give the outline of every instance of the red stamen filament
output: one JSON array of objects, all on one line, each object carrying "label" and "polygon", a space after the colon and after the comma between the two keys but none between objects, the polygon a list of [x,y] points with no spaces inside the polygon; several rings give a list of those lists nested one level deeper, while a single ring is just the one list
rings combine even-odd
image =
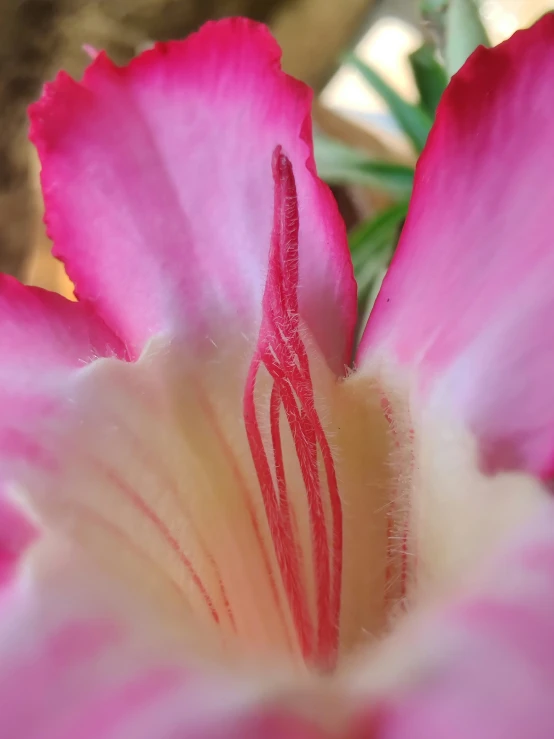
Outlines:
[{"label": "red stamen filament", "polygon": [[[335,664],[338,650],[342,569],[342,510],[332,454],[316,409],[307,351],[301,337],[298,304],[298,205],[292,165],[278,146],[273,158],[274,194],[274,222],[269,259],[269,267],[263,302],[263,318],[257,350],[251,364],[244,395],[244,415],[246,431],[261,491],[268,523],[283,584],[302,652],[306,661],[331,669]],[[293,524],[279,429],[281,408],[289,425],[307,497],[315,574],[317,621],[317,637],[315,643],[303,573],[302,551]],[[275,478],[273,476],[256,416],[255,383],[262,364],[273,380],[270,404],[270,422]],[[328,535],[318,455],[322,458],[330,504],[332,536]]]}]

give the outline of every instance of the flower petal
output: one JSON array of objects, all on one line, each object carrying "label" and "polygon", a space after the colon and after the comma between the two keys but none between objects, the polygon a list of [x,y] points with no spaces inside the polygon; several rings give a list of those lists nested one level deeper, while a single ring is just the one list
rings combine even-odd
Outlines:
[{"label": "flower petal", "polygon": [[554,709],[552,701],[554,685],[554,506],[550,501],[531,526],[519,535],[479,582],[440,613],[407,627],[394,646],[394,654],[384,650],[384,663],[397,663],[397,681],[381,711],[377,736],[381,739],[463,739],[470,737],[477,739],[546,739],[554,735]]},{"label": "flower petal", "polygon": [[224,323],[226,331],[255,336],[259,327],[273,219],[272,155],[279,144],[294,165],[300,207],[299,310],[333,369],[340,374],[349,359],[356,310],[353,274],[343,225],[329,189],[315,176],[310,119],[311,93],[307,87],[282,73],[279,66],[280,51],[265,27],[239,18],[209,24],[185,41],[160,45],[133,61],[126,69],[117,68],[102,54],[92,63],[80,85],[63,74],[47,88],[44,98],[32,108],[32,136],[39,150],[49,232],[55,243],[55,254],[63,259],[81,300],[93,305],[137,356],[153,334],[168,331],[204,341],[218,341]]},{"label": "flower petal", "polygon": [[554,73],[554,16],[549,14],[529,30],[521,31],[495,49],[478,49],[453,79],[440,104],[436,122],[418,166],[410,212],[396,254],[367,327],[360,352],[360,374],[380,388],[391,425],[397,485],[391,496],[391,528],[403,544],[397,568],[404,593],[419,597],[454,587],[467,570],[477,566],[496,541],[529,516],[546,495],[554,467],[554,386],[550,379],[554,358],[554,293],[551,286],[554,268],[552,243],[554,183],[551,77]]},{"label": "flower petal", "polygon": [[100,357],[127,358],[127,352],[120,341],[89,306],[73,302],[42,289],[22,285],[10,276],[0,275],[0,411],[0,447],[3,460],[24,455],[40,467],[49,464],[40,445],[29,431],[34,421],[54,411],[60,391],[71,376],[84,366]]},{"label": "flower petal", "polygon": [[229,676],[220,671],[207,671],[182,651],[182,645],[169,642],[161,629],[157,630],[148,608],[141,612],[142,603],[127,599],[128,594],[102,578],[73,551],[67,550],[54,540],[41,540],[23,561],[18,575],[0,593],[0,739],[150,739],[154,737],[195,736],[204,739],[238,739],[245,736],[279,738],[312,739],[323,736],[316,723],[292,708],[274,681]]},{"label": "flower petal", "polygon": [[17,568],[21,556],[35,539],[38,533],[35,526],[4,493],[0,498],[0,591],[12,577]]},{"label": "flower petal", "polygon": [[[185,347],[159,340],[151,343],[136,363],[102,358],[65,377],[49,394],[50,403],[32,414],[12,413],[1,418],[0,473],[44,529],[71,543],[122,585],[157,605],[164,630],[178,638],[185,622],[193,621],[201,649],[223,662],[282,664],[285,669],[304,669],[305,662],[328,665],[343,657],[369,633],[378,633],[384,628],[382,554],[385,550],[386,526],[382,511],[387,469],[382,451],[385,433],[377,404],[359,394],[355,383],[338,382],[322,357],[309,349],[309,385],[295,380],[286,398],[283,379],[275,380],[263,366],[248,392],[248,411],[256,413],[256,452],[264,455],[269,473],[260,479],[247,430],[243,396],[247,366],[228,355],[203,365],[187,355]],[[330,569],[338,547],[343,558],[343,584],[328,573],[327,610],[339,603],[332,620],[321,616],[322,558]],[[278,531],[261,485],[279,481]],[[330,486],[338,483],[344,511],[343,523],[334,524]],[[283,567],[283,551],[295,567],[292,583]],[[305,644],[299,636],[303,627],[319,635]],[[300,418],[293,411],[294,391],[303,403]],[[301,598],[306,607],[300,624],[294,607]],[[367,455],[364,439],[374,433],[374,451]],[[285,504],[288,514],[284,531],[279,528]],[[316,522],[324,538],[313,540]],[[311,507],[318,504],[317,521]]]},{"label": "flower petal", "polygon": [[531,29],[521,31],[495,49],[478,49],[452,81],[439,106],[436,122],[418,166],[412,202],[401,241],[365,333],[359,362],[379,361],[415,370],[421,388],[477,437],[481,462],[486,472],[515,469],[528,471],[547,481],[554,473],[554,385],[550,374],[554,359],[554,312],[552,231],[554,226],[554,130],[551,124],[554,108],[550,82],[554,74],[554,15],[548,14]]},{"label": "flower petal", "polygon": [[[0,738],[17,737],[24,739],[65,739],[75,735],[86,739],[98,736],[114,736],[137,711],[145,715],[169,692],[182,684],[184,675],[176,665],[141,646],[140,631],[136,633],[104,603],[95,599],[89,572],[83,567],[79,583],[78,573],[73,572],[73,581],[50,577],[36,580],[36,561],[30,572],[25,570],[2,591],[0,604],[0,708],[2,716]],[[36,555],[45,553],[39,544]]]},{"label": "flower petal", "polygon": [[[269,169],[274,183],[273,225],[259,333],[250,337],[235,333],[201,347],[173,335],[155,336],[134,362],[122,361],[121,353],[89,360],[41,375],[31,363],[26,383],[19,392],[16,378],[7,378],[5,411],[0,418],[0,473],[11,491],[25,501],[43,528],[77,545],[123,584],[157,602],[166,632],[180,633],[184,618],[192,617],[217,657],[274,661],[303,666],[306,662],[329,668],[369,630],[373,633],[383,628],[382,567],[359,567],[357,555],[374,559],[386,534],[383,517],[372,527],[371,509],[380,508],[383,471],[380,454],[367,455],[359,440],[372,419],[365,419],[366,400],[354,397],[352,385],[340,381],[319,350],[299,310],[299,197],[291,161],[277,146]],[[48,294],[39,292],[37,327],[48,322]],[[91,313],[90,304],[61,302],[64,310]],[[32,355],[32,334],[20,329],[28,352]],[[364,583],[364,598],[354,595]],[[376,497],[368,495],[367,479]]]},{"label": "flower petal", "polygon": [[13,393],[15,387],[29,386],[30,381],[36,382],[39,376],[43,381],[48,374],[66,372],[78,368],[99,357],[114,356],[125,359],[127,354],[121,342],[104,323],[88,306],[70,301],[58,295],[39,288],[24,286],[8,275],[0,275],[0,355],[2,359],[0,365],[3,393]]}]

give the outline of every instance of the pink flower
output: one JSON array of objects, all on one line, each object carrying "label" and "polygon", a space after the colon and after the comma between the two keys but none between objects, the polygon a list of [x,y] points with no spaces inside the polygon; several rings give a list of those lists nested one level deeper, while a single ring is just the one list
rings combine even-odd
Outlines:
[{"label": "pink flower", "polygon": [[554,222],[554,15],[495,49],[477,51],[450,84],[420,163],[408,221],[362,342],[354,373],[350,371],[357,295],[343,226],[329,190],[317,179],[312,151],[309,90],[279,70],[279,49],[265,28],[240,19],[210,24],[184,42],[160,45],[120,70],[99,54],[79,84],[62,73],[32,110],[32,136],[40,153],[49,231],[79,295],[78,304],[2,277],[0,294],[2,506],[0,512],[0,739],[245,739],[551,738],[554,732],[554,506],[549,493],[554,463],[554,248],[551,229]]}]

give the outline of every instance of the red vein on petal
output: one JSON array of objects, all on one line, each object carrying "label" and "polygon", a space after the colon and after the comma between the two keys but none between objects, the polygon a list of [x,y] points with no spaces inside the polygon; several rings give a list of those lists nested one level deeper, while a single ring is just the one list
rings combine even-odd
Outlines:
[{"label": "red vein on petal", "polygon": [[[396,600],[400,603],[400,607],[405,610],[407,605],[406,601],[409,571],[408,562],[408,543],[410,532],[410,515],[408,510],[402,511],[396,500],[400,491],[397,489],[392,492],[387,515],[387,560],[385,576],[385,607],[390,607],[392,601]],[[397,451],[402,450],[398,432],[394,422],[392,406],[388,398],[382,394],[381,401],[381,409],[391,432],[394,446]],[[409,443],[411,448],[410,457],[410,478],[414,463],[413,448],[414,431],[411,427],[408,432]],[[398,568],[399,592],[394,594],[392,587],[394,573]],[[396,538],[400,538],[400,550],[393,544]],[[395,566],[395,560],[399,557],[398,567]]]},{"label": "red vein on petal", "polygon": [[161,483],[161,487],[170,491],[172,496],[188,521],[193,535],[198,542],[202,556],[206,559],[215,575],[223,605],[233,631],[236,632],[236,622],[227,592],[216,560],[203,537],[189,507],[186,502],[186,496],[181,495],[177,483],[163,472],[165,467],[162,462],[151,454],[150,446],[146,444],[133,432],[131,428],[127,428],[126,432],[130,442],[135,448],[138,457],[153,473]]},{"label": "red vein on petal", "polygon": [[217,421],[217,417],[208,397],[200,383],[197,383],[198,395],[201,405],[210,421],[240,488],[243,492],[244,497],[256,540],[260,549],[262,560],[270,585],[271,592],[282,623],[288,644],[292,650],[291,637],[288,630],[282,605],[269,556],[266,548],[250,490],[239,466],[235,455]]},{"label": "red vein on petal", "polygon": [[[395,552],[393,542],[396,527],[397,507],[394,492],[387,507],[387,542],[386,559],[385,582],[385,590],[384,594],[385,606],[388,609],[394,597],[392,590],[392,586],[394,571],[394,564]],[[395,446],[399,447],[396,438],[396,432],[393,425],[392,410],[389,400],[383,395],[381,398],[381,408],[390,430],[395,441]]]},{"label": "red vein on petal", "polygon": [[108,531],[124,546],[131,552],[149,564],[159,575],[163,576],[177,593],[180,598],[185,598],[186,594],[181,586],[169,573],[166,568],[159,563],[144,549],[140,546],[136,542],[127,531],[119,527],[100,512],[93,509],[82,501],[71,499],[68,503],[68,505],[79,512],[79,516],[100,528],[104,528]]},{"label": "red vein on petal", "polygon": [[191,576],[192,581],[198,590],[215,622],[220,624],[220,618],[212,599],[192,563],[185,553],[183,552],[179,543],[162,519],[151,509],[133,487],[123,480],[118,471],[104,465],[99,460],[97,464],[104,474],[135,506],[155,527],[163,537],[168,546],[174,551]]}]

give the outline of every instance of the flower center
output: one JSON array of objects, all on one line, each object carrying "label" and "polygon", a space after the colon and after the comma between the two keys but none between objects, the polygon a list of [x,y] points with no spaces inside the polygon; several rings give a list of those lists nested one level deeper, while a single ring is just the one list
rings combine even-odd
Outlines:
[{"label": "flower center", "polygon": [[278,147],[273,158],[274,220],[258,334],[241,334],[242,318],[195,342],[162,335],[153,338],[135,363],[110,358],[95,360],[64,381],[57,405],[47,404],[37,417],[17,419],[9,430],[12,440],[32,438],[34,446],[20,443],[10,459],[10,476],[19,482],[43,525],[95,560],[114,580],[155,611],[165,631],[190,644],[224,661],[255,660],[302,669],[332,670],[358,646],[383,633],[391,606],[401,595],[403,547],[393,551],[396,529],[390,515],[391,477],[389,433],[378,390],[369,377],[354,374],[337,379],[302,316],[302,292],[299,288],[298,243],[299,212],[291,163]]}]

